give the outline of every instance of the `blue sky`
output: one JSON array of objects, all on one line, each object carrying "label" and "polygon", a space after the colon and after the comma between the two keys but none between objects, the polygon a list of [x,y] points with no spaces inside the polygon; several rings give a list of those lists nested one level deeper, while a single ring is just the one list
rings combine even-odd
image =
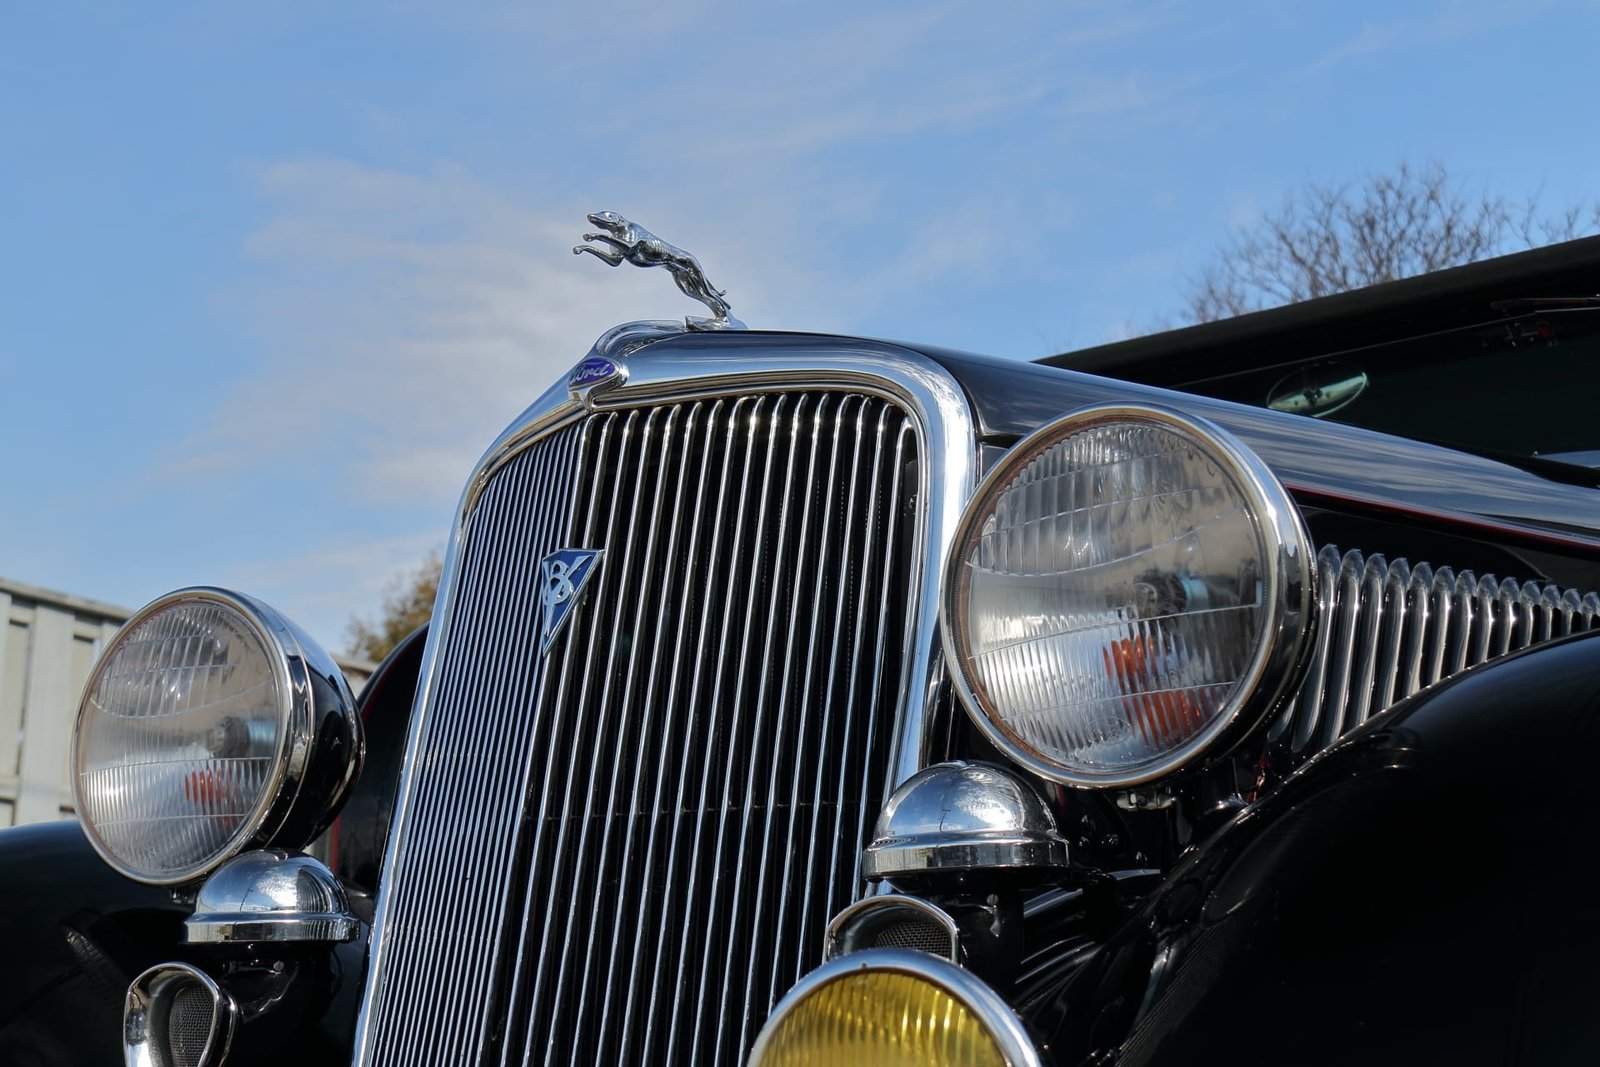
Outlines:
[{"label": "blue sky", "polygon": [[1273,209],[1301,182],[1346,180],[1405,161],[1444,163],[1465,188],[1565,204],[1600,193],[1593,46],[1600,38],[1599,3],[739,3],[611,3],[11,5],[0,57],[0,575],[132,606],[181,584],[220,583],[261,595],[340,648],[349,615],[374,611],[388,578],[442,542],[463,478],[486,443],[613,322],[695,311],[666,280],[570,255],[587,210],[615,208],[697,254],[748,324],[912,338],[1024,359],[1128,335],[1178,311],[1184,287],[1229,231]]}]

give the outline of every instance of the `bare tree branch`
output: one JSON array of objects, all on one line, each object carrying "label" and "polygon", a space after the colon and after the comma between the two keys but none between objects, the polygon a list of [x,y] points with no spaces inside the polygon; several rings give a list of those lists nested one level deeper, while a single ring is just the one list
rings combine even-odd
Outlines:
[{"label": "bare tree branch", "polygon": [[1252,226],[1234,231],[1210,265],[1188,286],[1184,319],[1193,322],[1208,321],[1443,269],[1520,249],[1568,240],[1600,230],[1600,204],[1574,205],[1544,215],[1533,198],[1520,204],[1501,196],[1468,197],[1460,192],[1441,163],[1415,168],[1403,162],[1393,172],[1372,174],[1356,185],[1308,184],[1286,199],[1281,209]]}]

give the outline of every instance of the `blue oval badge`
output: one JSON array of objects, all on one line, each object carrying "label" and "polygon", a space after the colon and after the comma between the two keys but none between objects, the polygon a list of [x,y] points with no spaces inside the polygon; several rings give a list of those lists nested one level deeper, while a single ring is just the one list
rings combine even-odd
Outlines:
[{"label": "blue oval badge", "polygon": [[612,381],[623,376],[624,372],[623,368],[612,360],[596,356],[591,356],[578,363],[569,374],[567,381],[568,388],[574,392],[586,391],[600,384]]}]

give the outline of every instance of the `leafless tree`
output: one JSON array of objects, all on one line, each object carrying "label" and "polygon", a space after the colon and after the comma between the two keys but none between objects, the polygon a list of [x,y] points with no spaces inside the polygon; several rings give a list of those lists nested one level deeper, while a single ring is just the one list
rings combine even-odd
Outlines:
[{"label": "leafless tree", "polygon": [[1544,214],[1533,199],[1521,203],[1502,196],[1464,194],[1440,163],[1416,167],[1402,163],[1394,171],[1374,174],[1355,184],[1329,185],[1312,182],[1287,198],[1281,210],[1231,234],[1212,264],[1192,282],[1186,294],[1185,318],[1194,322],[1208,321],[1438,270],[1513,251],[1570,239],[1600,230],[1600,201]]},{"label": "leafless tree", "polygon": [[442,556],[435,550],[415,569],[398,574],[391,580],[378,617],[374,619],[352,617],[347,633],[349,654],[376,662],[381,661],[401,640],[430,619],[442,571]]}]

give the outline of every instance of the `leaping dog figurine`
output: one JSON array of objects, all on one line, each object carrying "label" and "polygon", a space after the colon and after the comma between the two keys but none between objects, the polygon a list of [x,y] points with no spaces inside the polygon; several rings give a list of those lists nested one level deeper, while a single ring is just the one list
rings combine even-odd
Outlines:
[{"label": "leaping dog figurine", "polygon": [[583,241],[599,243],[573,246],[573,254],[588,253],[614,267],[625,261],[640,267],[664,266],[668,269],[679,289],[686,295],[705,304],[714,313],[711,319],[686,318],[687,325],[694,329],[714,329],[743,328],[743,324],[730,315],[730,304],[724,299],[726,291],[714,289],[697,259],[691,254],[663,240],[639,225],[612,211],[600,211],[587,214],[588,222],[606,232],[590,232],[583,235]]}]

